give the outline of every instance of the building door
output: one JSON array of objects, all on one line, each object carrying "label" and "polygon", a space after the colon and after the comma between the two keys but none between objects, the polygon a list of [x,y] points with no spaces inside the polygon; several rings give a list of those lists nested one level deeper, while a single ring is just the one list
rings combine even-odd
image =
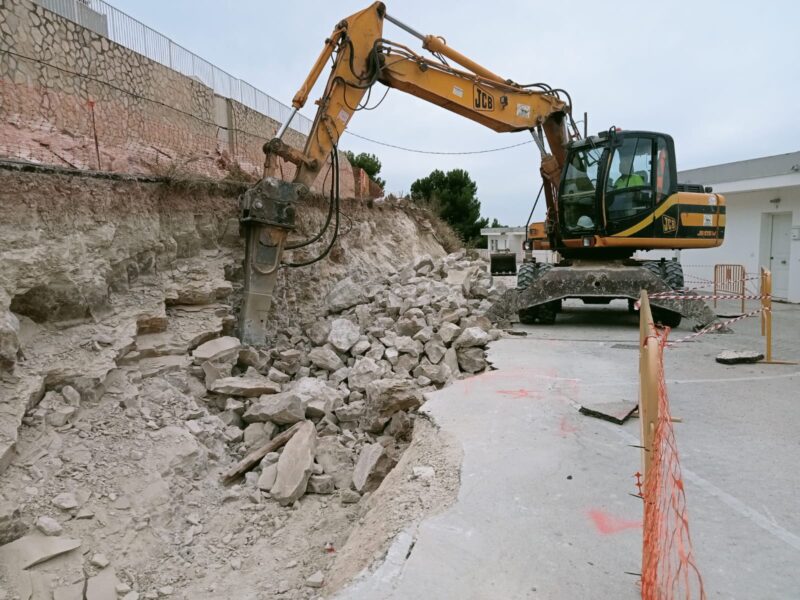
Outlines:
[{"label": "building door", "polygon": [[772,281],[773,295],[778,298],[788,298],[789,276],[790,242],[792,213],[779,213],[772,215],[771,239],[770,244],[770,270],[772,274]]}]

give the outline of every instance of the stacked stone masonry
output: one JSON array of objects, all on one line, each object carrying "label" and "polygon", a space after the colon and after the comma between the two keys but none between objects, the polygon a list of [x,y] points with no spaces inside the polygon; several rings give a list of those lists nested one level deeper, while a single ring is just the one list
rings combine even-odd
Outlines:
[{"label": "stacked stone masonry", "polygon": [[[263,172],[263,144],[277,132],[278,122],[235,101],[215,95],[206,85],[145,57],[49,11],[30,0],[2,0],[0,8],[0,156],[82,169],[151,174],[223,176],[242,172],[258,178]],[[343,196],[364,198],[380,196],[381,189],[343,159],[340,169],[340,188]],[[292,164],[282,164],[273,168],[270,175],[291,178],[295,172]],[[301,149],[306,137],[290,129],[284,138],[292,145]],[[326,186],[322,174],[314,186],[320,192]]]}]

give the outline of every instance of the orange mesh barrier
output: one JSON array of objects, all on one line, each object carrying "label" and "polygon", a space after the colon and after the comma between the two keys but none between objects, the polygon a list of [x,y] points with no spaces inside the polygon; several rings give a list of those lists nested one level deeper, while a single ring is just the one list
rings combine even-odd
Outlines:
[{"label": "orange mesh barrier", "polygon": [[644,507],[642,576],[642,599],[647,600],[702,600],[706,598],[700,573],[695,563],[690,535],[684,486],[674,432],[663,368],[663,352],[670,329],[658,330],[650,322],[642,352],[655,352],[653,360],[647,361],[653,368],[643,367],[641,377],[656,378],[653,390],[657,390],[657,414],[649,421],[652,438],[649,450],[646,454],[646,475],[642,492]]}]

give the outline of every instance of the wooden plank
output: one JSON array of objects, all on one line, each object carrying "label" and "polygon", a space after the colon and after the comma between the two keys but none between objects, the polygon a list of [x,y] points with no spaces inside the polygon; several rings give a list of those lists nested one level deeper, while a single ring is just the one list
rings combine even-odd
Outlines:
[{"label": "wooden plank", "polygon": [[298,430],[304,421],[300,421],[265,444],[257,449],[251,452],[232,468],[223,474],[223,483],[229,483],[241,476],[255,466],[265,455],[278,449],[287,443]]},{"label": "wooden plank", "polygon": [[618,424],[623,424],[637,410],[638,406],[637,402],[633,401],[620,401],[616,402],[602,403],[581,406],[579,412],[585,415],[603,419]]}]

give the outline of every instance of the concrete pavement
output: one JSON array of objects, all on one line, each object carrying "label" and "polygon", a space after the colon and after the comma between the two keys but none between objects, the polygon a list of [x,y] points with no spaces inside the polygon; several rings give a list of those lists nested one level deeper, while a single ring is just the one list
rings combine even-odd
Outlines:
[{"label": "concrete pavement", "polygon": [[[641,559],[641,501],[634,497],[634,474],[640,467],[638,420],[619,426],[578,414],[580,403],[637,399],[637,319],[619,307],[586,307],[570,302],[554,327],[519,327],[530,335],[493,343],[488,356],[497,369],[431,394],[425,408],[435,422],[462,442],[464,453],[458,501],[448,510],[399,535],[382,566],[363,576],[337,597],[354,599],[459,598],[638,598],[637,578]],[[759,349],[756,319],[737,324],[734,335],[709,335],[667,350],[666,370],[673,414],[685,420],[675,427],[686,486],[692,540],[709,598],[796,598],[800,579],[800,522],[795,494],[800,478],[795,468],[800,456],[796,432],[800,414],[800,367],[773,365],[723,366],[713,360],[721,349]],[[776,355],[785,359],[793,349],[800,359],[800,308],[776,304]],[[690,334],[689,329],[677,329],[671,339]]]}]

